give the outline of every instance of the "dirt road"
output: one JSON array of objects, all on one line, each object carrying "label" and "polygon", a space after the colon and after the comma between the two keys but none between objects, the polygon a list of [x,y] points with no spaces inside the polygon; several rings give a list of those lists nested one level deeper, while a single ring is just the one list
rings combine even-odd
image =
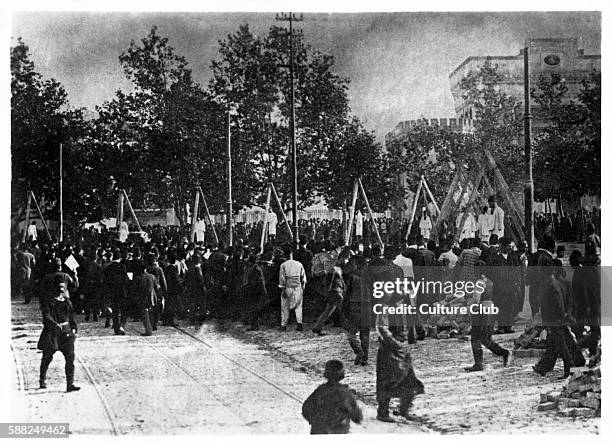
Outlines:
[{"label": "dirt road", "polygon": [[[129,434],[308,433],[309,427],[301,416],[301,403],[323,380],[317,373],[285,362],[267,348],[219,331],[212,325],[179,328],[163,327],[151,337],[141,337],[142,327],[139,323],[128,323],[127,336],[114,336],[111,329],[103,329],[103,322],[79,323],[79,336],[76,343],[76,383],[83,388],[78,392],[65,394],[64,361],[62,355],[57,353],[49,371],[46,390],[38,389],[38,372],[41,355],[36,346],[41,327],[37,304],[12,303],[12,349],[15,360],[15,379],[12,400],[14,419],[30,422],[69,422],[72,434]],[[386,424],[375,421],[375,408],[366,405],[364,425],[352,427],[354,432],[393,433],[428,432],[424,427],[406,422],[398,424]]]}]

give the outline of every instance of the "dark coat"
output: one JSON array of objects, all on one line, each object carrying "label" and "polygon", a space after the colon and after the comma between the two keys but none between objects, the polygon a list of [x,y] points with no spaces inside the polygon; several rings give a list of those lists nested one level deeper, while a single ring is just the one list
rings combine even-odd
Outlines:
[{"label": "dark coat", "polygon": [[74,335],[72,331],[68,332],[62,330],[59,324],[67,322],[71,330],[77,331],[77,325],[74,316],[74,310],[72,305],[68,298],[64,298],[63,302],[53,298],[48,298],[41,303],[41,310],[43,318],[43,328],[37,345],[38,349],[48,352],[53,352],[58,351],[64,343],[74,342]]},{"label": "dark coat", "polygon": [[110,300],[111,303],[119,303],[125,301],[127,297],[127,289],[129,281],[128,279],[126,267],[123,263],[117,262],[112,262],[105,268],[102,279],[103,283],[106,290],[107,296]]},{"label": "dark coat", "polygon": [[259,311],[269,303],[269,298],[266,286],[265,278],[263,270],[258,264],[254,264],[247,267],[245,271],[246,275],[246,282],[242,289],[243,293],[243,301],[244,305],[243,312],[250,313]]},{"label": "dark coat", "polygon": [[131,288],[131,293],[134,299],[135,305],[141,309],[149,309],[157,305],[157,293],[160,287],[155,277],[148,273],[144,272],[144,273],[136,275],[134,277]]},{"label": "dark coat", "polygon": [[363,415],[352,394],[348,386],[334,382],[329,381],[321,385],[307,398],[302,407],[302,415],[308,421],[311,426],[311,434],[345,434],[349,432],[350,424],[351,420],[359,424],[363,420]]},{"label": "dark coat", "polygon": [[380,340],[380,344],[377,355],[376,378],[376,388],[377,398],[379,401],[391,398],[397,397],[401,398],[409,394],[414,395],[424,393],[424,387],[422,383],[416,376],[413,368],[411,356],[409,352],[408,343],[400,332],[400,328],[389,327],[382,325],[376,326]]}]

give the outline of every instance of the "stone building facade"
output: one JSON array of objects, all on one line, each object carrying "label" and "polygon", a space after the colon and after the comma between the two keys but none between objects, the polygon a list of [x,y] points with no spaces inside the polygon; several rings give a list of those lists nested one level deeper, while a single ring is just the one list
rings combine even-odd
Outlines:
[{"label": "stone building facade", "polygon": [[[533,88],[542,74],[557,73],[563,78],[568,89],[565,101],[577,100],[581,87],[581,82],[590,76],[592,72],[601,70],[601,56],[584,54],[584,50],[579,48],[577,38],[546,38],[544,39],[527,39],[524,46],[529,48],[530,83]],[[472,121],[477,118],[473,105],[462,98],[460,87],[461,80],[469,73],[478,70],[488,60],[495,66],[503,77],[500,87],[502,91],[517,98],[522,103],[524,99],[524,56],[522,48],[516,56],[475,56],[469,57],[450,73],[449,77],[451,90],[455,105],[456,115],[460,118]],[[534,122],[534,127],[544,123]],[[470,131],[469,126],[464,129]],[[532,103],[532,109],[536,106]]]}]

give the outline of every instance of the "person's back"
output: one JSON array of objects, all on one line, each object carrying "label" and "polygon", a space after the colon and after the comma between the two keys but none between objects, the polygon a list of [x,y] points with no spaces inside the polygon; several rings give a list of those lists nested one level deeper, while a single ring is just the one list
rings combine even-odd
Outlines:
[{"label": "person's back", "polygon": [[344,368],[342,362],[335,360],[327,361],[324,376],[329,380],[320,386],[307,398],[302,407],[302,414],[311,426],[311,434],[345,434],[349,432],[351,420],[356,423],[360,424],[364,416],[348,386],[340,383],[344,376]]}]

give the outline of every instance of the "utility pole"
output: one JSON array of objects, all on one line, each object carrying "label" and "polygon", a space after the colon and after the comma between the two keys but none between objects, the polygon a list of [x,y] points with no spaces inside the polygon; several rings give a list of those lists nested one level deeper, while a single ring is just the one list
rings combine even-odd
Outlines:
[{"label": "utility pole", "polygon": [[227,218],[228,242],[229,246],[233,246],[233,225],[232,184],[231,145],[231,119],[230,112],[228,109],[227,116],[227,133],[226,140],[227,138],[226,153],[227,177]]},{"label": "utility pole", "polygon": [[525,157],[526,181],[524,190],[525,208],[525,225],[528,248],[529,253],[535,251],[534,246],[534,231],[533,208],[534,193],[533,170],[532,156],[531,135],[531,118],[532,120],[530,101],[529,55],[529,48],[525,47],[523,52],[524,56],[524,131]]},{"label": "utility pole", "polygon": [[293,242],[297,245],[299,241],[298,215],[297,211],[298,191],[297,168],[296,134],[295,131],[295,102],[294,79],[294,58],[293,35],[293,22],[296,21],[298,22],[303,21],[303,15],[297,16],[291,12],[288,14],[283,13],[276,15],[276,20],[281,21],[289,21],[290,62],[289,64],[290,80],[290,89],[291,111],[290,121],[291,141],[292,173],[292,195]]},{"label": "utility pole", "polygon": [[63,145],[64,144],[60,143],[59,148],[59,243],[63,242]]}]

